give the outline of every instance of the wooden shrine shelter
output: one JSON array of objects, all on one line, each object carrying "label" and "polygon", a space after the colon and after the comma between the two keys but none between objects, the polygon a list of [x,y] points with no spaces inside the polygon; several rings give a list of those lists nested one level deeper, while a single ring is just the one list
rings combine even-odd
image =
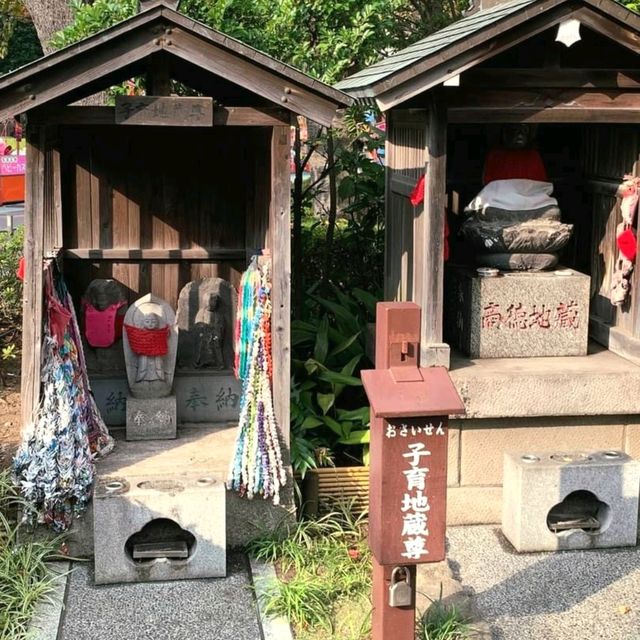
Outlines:
[{"label": "wooden shrine shelter", "polygon": [[[387,115],[387,142],[385,300],[413,300],[422,306],[421,363],[448,367],[468,410],[466,419],[453,420],[449,467],[450,522],[499,522],[503,452],[510,449],[565,450],[610,447],[640,456],[640,273],[636,265],[625,305],[613,306],[609,297],[617,259],[616,228],[621,219],[619,186],[625,174],[640,175],[640,17],[612,0],[478,0],[464,18],[336,84],[359,101],[376,104]],[[472,359],[447,345],[449,301],[445,292],[446,270],[468,259],[458,234],[464,208],[482,188],[483,161],[501,123],[531,123],[537,131],[537,142],[564,219],[574,225],[573,237],[561,257],[562,265],[586,274],[591,280],[588,354],[580,357]],[[425,203],[413,208],[409,196],[421,175],[426,176]],[[572,43],[555,41],[560,27],[579,33]],[[451,256],[445,265],[445,220],[448,224]]]},{"label": "wooden shrine shelter", "polygon": [[[27,180],[22,400],[24,423],[30,422],[39,398],[39,374],[43,311],[43,259],[58,257],[76,304],[92,278],[114,278],[126,288],[130,303],[150,291],[175,307],[180,289],[188,282],[206,276],[220,276],[236,286],[251,256],[269,248],[272,262],[273,296],[274,399],[278,421],[286,441],[289,433],[290,201],[290,125],[293,117],[301,114],[325,126],[331,125],[337,109],[353,102],[348,96],[240,42],[178,13],[170,1],[150,2],[132,18],[0,78],[0,119],[21,114],[27,118],[28,169]],[[146,77],[146,96],[117,97],[116,106],[79,106],[75,103],[127,80]],[[191,98],[171,95],[172,80],[189,89]]]}]

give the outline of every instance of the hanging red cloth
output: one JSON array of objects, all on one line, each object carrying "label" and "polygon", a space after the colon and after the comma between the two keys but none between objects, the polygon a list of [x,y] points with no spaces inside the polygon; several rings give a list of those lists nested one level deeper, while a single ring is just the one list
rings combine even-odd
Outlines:
[{"label": "hanging red cloth", "polygon": [[[426,183],[424,173],[419,179],[409,197],[411,203],[414,207],[420,205],[424,200]],[[449,241],[448,243],[449,231],[448,222],[445,214],[444,243],[444,262],[448,261],[449,257]]]},{"label": "hanging red cloth", "polygon": [[25,275],[25,259],[23,255],[19,260],[18,265],[18,269],[17,267],[16,274],[17,278],[21,280],[22,281],[24,281]]},{"label": "hanging red cloth", "polygon": [[483,178],[484,186],[495,180],[518,179],[527,179],[548,182],[547,173],[542,159],[537,149],[501,149],[497,148],[489,151],[485,162]]}]

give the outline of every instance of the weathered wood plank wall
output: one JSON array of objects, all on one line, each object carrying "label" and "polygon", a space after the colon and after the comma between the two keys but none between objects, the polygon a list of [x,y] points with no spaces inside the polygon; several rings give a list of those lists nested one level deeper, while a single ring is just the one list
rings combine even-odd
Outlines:
[{"label": "weathered wood plank wall", "polygon": [[409,196],[418,180],[425,172],[427,112],[423,110],[402,110],[396,109],[388,113],[386,151],[385,155],[387,168],[386,181],[385,273],[384,292],[384,299],[400,301],[412,300],[414,289],[414,207],[410,204]]},{"label": "weathered wood plank wall", "polygon": [[90,129],[81,127],[66,129],[62,139],[61,163],[63,167],[64,245],[68,259],[66,270],[74,294],[79,296],[93,277],[113,277],[128,288],[130,300],[150,291],[176,306],[179,291],[189,280],[209,276],[222,277],[237,285],[249,253],[266,245],[269,169],[265,159],[269,152],[267,131],[253,128],[233,129],[219,128],[182,131],[177,135],[144,128],[124,128],[115,126]]}]

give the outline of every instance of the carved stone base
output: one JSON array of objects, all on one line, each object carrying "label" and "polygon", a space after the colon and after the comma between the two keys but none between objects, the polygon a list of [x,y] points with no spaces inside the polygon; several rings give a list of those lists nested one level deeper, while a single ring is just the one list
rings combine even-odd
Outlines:
[{"label": "carved stone base", "polygon": [[164,398],[141,399],[128,396],[126,406],[126,440],[149,440],[172,439],[176,438],[177,432],[176,403],[176,396],[172,395]]},{"label": "carved stone base", "polygon": [[563,269],[553,272],[508,272],[496,277],[482,278],[473,270],[449,266],[445,276],[445,340],[472,358],[500,358],[554,356],[586,356],[588,337],[590,277],[573,270]]}]

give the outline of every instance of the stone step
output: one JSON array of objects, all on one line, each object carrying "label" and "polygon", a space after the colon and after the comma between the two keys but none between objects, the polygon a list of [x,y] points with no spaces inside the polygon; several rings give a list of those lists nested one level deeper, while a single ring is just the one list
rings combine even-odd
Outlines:
[{"label": "stone step", "polygon": [[[169,482],[184,478],[195,481],[209,479],[221,484],[226,481],[230,462],[234,449],[237,425],[233,423],[184,425],[178,428],[178,437],[174,440],[152,440],[127,442],[124,438],[124,429],[111,430],[117,442],[114,451],[104,459],[97,461],[96,485],[118,479],[134,480],[136,486],[145,482]],[[272,531],[282,523],[295,519],[295,509],[293,497],[293,480],[289,469],[287,485],[281,492],[281,504],[276,506],[269,500],[241,498],[235,491],[226,490],[226,544],[228,548],[240,547],[264,532]],[[93,532],[94,511],[92,502],[84,516],[74,522],[67,539],[70,555],[79,558],[89,558],[94,556],[94,545]],[[47,535],[47,530],[42,528],[35,535]]]}]

